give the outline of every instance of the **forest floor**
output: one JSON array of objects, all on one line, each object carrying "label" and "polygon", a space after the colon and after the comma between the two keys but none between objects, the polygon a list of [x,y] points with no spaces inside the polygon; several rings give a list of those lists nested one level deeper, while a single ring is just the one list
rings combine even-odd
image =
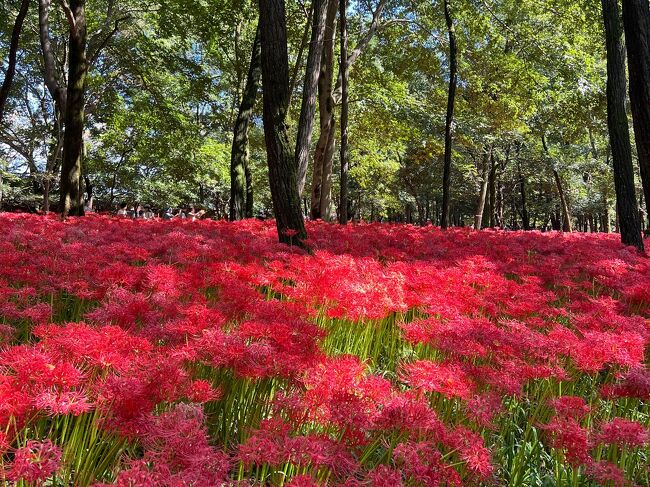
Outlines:
[{"label": "forest floor", "polygon": [[650,337],[650,259],[620,245],[617,235],[451,230],[384,224],[335,225],[307,222],[311,253],[277,243],[274,222],[138,221],[97,216],[66,220],[4,213],[0,217],[0,485],[189,485],[376,485],[650,485],[650,373],[647,366]]}]

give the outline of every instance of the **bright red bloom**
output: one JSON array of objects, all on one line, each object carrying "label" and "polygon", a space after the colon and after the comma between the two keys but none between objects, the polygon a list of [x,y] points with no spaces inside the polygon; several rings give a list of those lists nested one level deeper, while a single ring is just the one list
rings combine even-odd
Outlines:
[{"label": "bright red bloom", "polygon": [[615,418],[609,422],[600,425],[600,430],[594,437],[595,443],[614,444],[624,447],[641,447],[650,444],[650,430],[641,424],[635,421],[628,420],[624,418]]},{"label": "bright red bloom", "polygon": [[29,440],[24,447],[18,448],[14,454],[14,458],[9,470],[7,477],[15,481],[22,480],[40,485],[57,471],[60,465],[61,457],[62,453],[60,448],[53,444],[49,439],[41,442]]}]

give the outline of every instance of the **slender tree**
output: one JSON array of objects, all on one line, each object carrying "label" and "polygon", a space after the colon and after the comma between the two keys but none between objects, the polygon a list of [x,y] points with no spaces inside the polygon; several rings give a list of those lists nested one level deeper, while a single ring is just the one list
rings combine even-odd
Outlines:
[{"label": "slender tree", "polygon": [[444,12],[448,31],[449,43],[449,80],[448,97],[445,130],[445,150],[444,157],[443,180],[442,220],[441,225],[444,230],[450,225],[450,197],[452,153],[453,131],[455,100],[457,85],[457,70],[458,66],[457,55],[457,43],[454,22],[451,11],[450,0],[444,0]]},{"label": "slender tree", "polygon": [[[571,214],[565,191],[564,186],[555,161],[551,160],[551,167],[559,198],[562,217],[562,224],[560,228],[558,225],[558,230],[560,229],[565,232],[571,233],[573,229]],[[551,156],[545,135],[542,135],[542,144],[544,152],[550,160]]]},{"label": "slender tree", "polygon": [[608,124],[610,143],[612,150],[616,196],[616,203],[622,242],[628,245],[633,245],[642,252],[644,245],[640,230],[640,225],[634,186],[634,177],[628,121],[626,110],[625,48],[623,44],[623,30],[617,0],[602,0],[602,10],[605,29],[607,58],[607,100]]},{"label": "slender tree", "polygon": [[[251,59],[246,81],[237,117],[235,122],[231,155],[231,163],[230,167],[231,183],[229,216],[231,221],[239,220],[243,218],[252,216],[252,183],[249,188],[250,170],[248,166],[248,132],[250,120],[256,100],[261,80],[261,52],[260,31],[259,24],[252,49]],[[251,215],[248,214],[248,199],[251,199]]]},{"label": "slender tree", "polygon": [[259,0],[261,44],[261,56],[263,99],[263,116],[270,187],[279,238],[281,242],[303,245],[306,235],[297,184],[297,170],[294,152],[290,145],[286,121],[286,116],[289,100],[289,80],[285,4],[284,0]]},{"label": "slender tree", "polygon": [[315,0],[312,6],[312,27],[303,86],[301,110],[299,119],[295,154],[298,171],[298,191],[302,195],[306,179],[310,148],[312,136],[319,76],[323,49],[323,43],[325,32],[325,25],[329,0]]},{"label": "slender tree", "polygon": [[349,76],[347,46],[348,39],[347,26],[347,0],[340,0],[340,10],[339,14],[340,24],[340,62],[342,77],[341,89],[342,87],[340,126],[341,135],[340,152],[340,190],[339,213],[339,220],[340,224],[344,225],[348,223],[348,174],[349,162],[348,139],[348,113],[349,109],[348,98],[348,86]]},{"label": "slender tree", "polygon": [[8,64],[4,79],[1,87],[0,88],[0,123],[3,118],[5,104],[9,94],[15,73],[18,46],[24,20],[28,12],[30,1],[28,0],[22,0],[20,8],[13,27],[10,44]]},{"label": "slender tree", "polygon": [[[629,77],[629,91],[638,158],[646,207],[650,209],[650,155],[650,5],[648,0],[623,0],[622,7],[628,63]],[[650,211],[648,211],[648,217],[650,222]]]},{"label": "slender tree", "polygon": [[87,31],[85,11],[85,0],[72,0],[69,6],[62,0],[63,8],[69,24],[68,59],[68,79],[65,115],[65,128],[60,186],[60,210],[63,217],[83,214],[82,184],[83,132],[84,128],[85,88],[88,65],[86,57]]},{"label": "slender tree", "polygon": [[488,146],[485,146],[483,150],[482,163],[482,175],[479,196],[474,218],[474,229],[479,231],[482,227],[483,215],[485,208],[487,194],[489,181],[489,177],[490,161],[492,157],[492,145]]},{"label": "slender tree", "polygon": [[334,61],[334,44],[336,32],[336,14],[338,10],[338,4],[336,0],[330,0],[328,7],[325,24],[325,34],[321,58],[318,87],[320,133],[314,155],[311,191],[311,218],[315,220],[328,217],[331,168],[327,164],[330,159],[329,153],[333,153],[335,140],[334,133],[335,122],[333,114],[334,104],[332,97],[332,92]]}]

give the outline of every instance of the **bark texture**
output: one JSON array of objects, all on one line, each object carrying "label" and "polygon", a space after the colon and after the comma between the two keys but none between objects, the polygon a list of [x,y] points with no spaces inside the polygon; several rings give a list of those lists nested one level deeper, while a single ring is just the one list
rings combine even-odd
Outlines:
[{"label": "bark texture", "polygon": [[610,143],[612,150],[616,196],[616,205],[622,242],[642,250],[644,245],[641,233],[639,216],[635,194],[631,146],[626,107],[625,48],[623,44],[623,32],[617,0],[602,0],[603,17],[605,28],[607,59],[607,84],[608,124]]},{"label": "bark texture", "polygon": [[[629,77],[629,91],[636,145],[644,195],[647,208],[650,208],[650,159],[650,3],[646,0],[623,0],[622,5],[623,19],[625,34],[625,42],[627,50]],[[648,216],[650,223],[650,210]]]},{"label": "bark texture", "polygon": [[453,127],[456,91],[457,87],[457,46],[455,28],[451,10],[450,0],[444,0],[444,13],[448,31],[449,43],[449,82],[447,108],[445,128],[445,147],[443,173],[443,186],[442,219],[441,226],[444,230],[450,226],[450,204],[451,182],[452,149],[453,137]]},{"label": "bark texture", "polygon": [[290,146],[286,121],[286,114],[289,102],[289,84],[285,0],[259,0],[260,18],[262,78],[263,94],[263,117],[270,185],[279,240],[285,243],[303,245],[306,235],[297,184],[297,171],[294,152]]},{"label": "bark texture", "polygon": [[251,59],[244,90],[234,128],[230,170],[231,180],[231,187],[229,217],[231,221],[239,220],[252,216],[252,185],[248,163],[249,152],[248,147],[248,136],[249,126],[261,80],[261,53],[260,30],[258,26],[252,49]]},{"label": "bark texture", "polygon": [[298,171],[298,191],[302,195],[305,184],[312,136],[318,85],[323,48],[323,41],[325,33],[325,25],[329,0],[315,0],[312,9],[312,29],[307,58],[306,69],[303,87],[301,110],[299,119],[295,154]]},{"label": "bark texture", "polygon": [[68,77],[67,96],[65,114],[65,127],[60,187],[60,210],[63,217],[70,215],[83,215],[82,174],[83,142],[85,95],[85,83],[88,66],[86,56],[86,31],[85,0],[71,0],[70,5],[70,26],[68,64]]}]

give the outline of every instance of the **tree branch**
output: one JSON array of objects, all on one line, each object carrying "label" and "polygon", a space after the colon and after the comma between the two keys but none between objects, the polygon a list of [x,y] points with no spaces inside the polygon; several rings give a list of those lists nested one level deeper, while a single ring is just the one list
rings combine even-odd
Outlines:
[{"label": "tree branch", "polygon": [[76,21],[73,13],[70,7],[65,0],[57,0],[63,10],[70,27],[71,32],[73,36],[77,36],[77,30]]}]

